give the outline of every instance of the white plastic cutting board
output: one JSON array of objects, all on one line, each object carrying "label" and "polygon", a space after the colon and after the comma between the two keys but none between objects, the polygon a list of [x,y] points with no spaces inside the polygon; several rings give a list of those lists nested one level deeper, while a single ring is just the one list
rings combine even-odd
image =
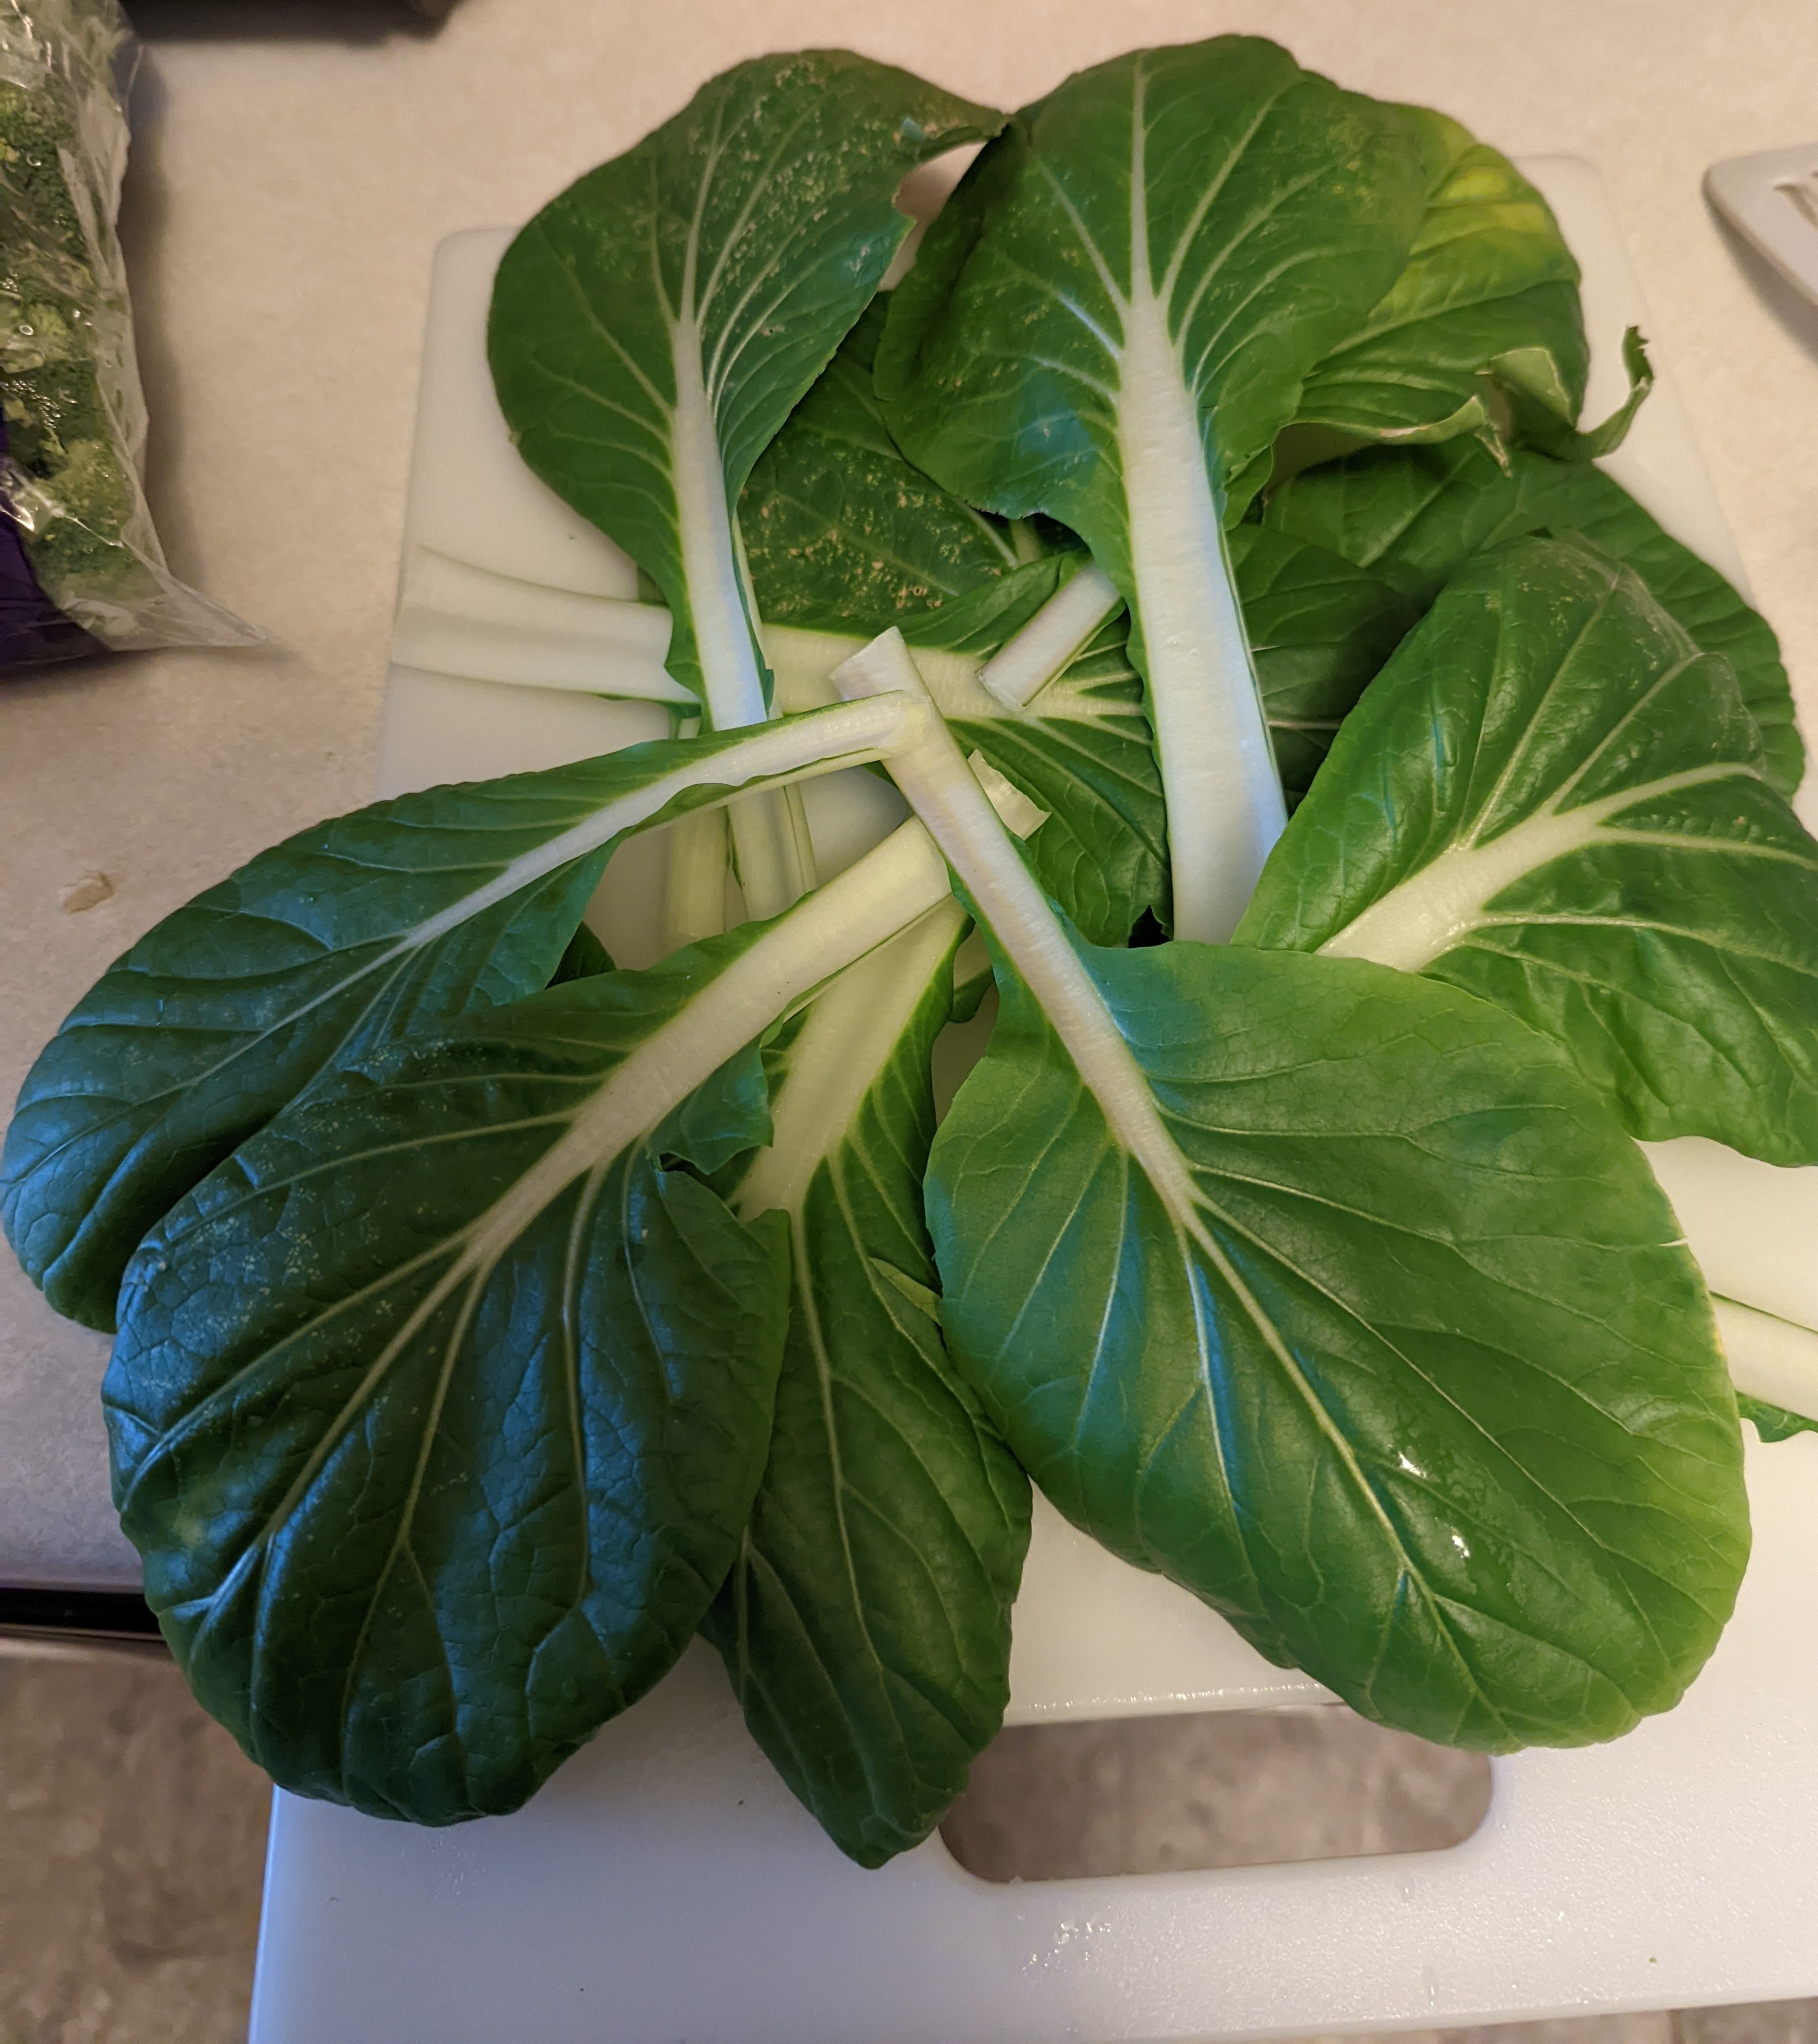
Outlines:
[{"label": "white plastic cutting board", "polygon": [[[936,1839],[876,1873],[852,1868],[789,1797],[745,1733],[716,1659],[702,1646],[516,1815],[434,1834],[276,1797],[252,2044],[690,2040],[690,2044],[1046,2044],[1046,2039],[1183,2038],[1422,2023],[1818,1992],[1818,1631],[1802,1621],[1818,1536],[1818,1436],[1750,1455],[1757,1544],[1741,1606],[1714,1660],[1680,1709],[1610,1747],[1498,1761],[1492,1810],[1476,1837],[1449,1853],[1360,1862],[992,1888],[964,1873]],[[1012,1720],[1253,1704],[1322,1692],[1268,1664],[1183,1592],[1114,1562],[1042,1507],[1015,1622]],[[456,236],[439,252],[424,360],[405,544],[498,573],[599,596],[634,594],[630,564],[531,476],[512,450],[489,388],[482,346],[485,303],[503,233]],[[661,708],[393,667],[382,743],[382,792],[558,763],[667,731]],[[1818,1172],[1770,1172],[1701,1143],[1679,1143],[1656,1158],[1714,1284],[1765,1308],[1818,1324]],[[1670,377],[1663,375],[1613,471],[1674,532],[1740,583],[1743,572]],[[1597,353],[1590,413],[1617,402],[1616,341],[1646,313],[1600,182],[1585,164],[1531,162],[1585,268],[1586,315]],[[616,859],[591,919],[623,962],[638,963],[662,847],[652,837]],[[810,815],[819,840],[853,836],[852,792],[829,788]]]}]

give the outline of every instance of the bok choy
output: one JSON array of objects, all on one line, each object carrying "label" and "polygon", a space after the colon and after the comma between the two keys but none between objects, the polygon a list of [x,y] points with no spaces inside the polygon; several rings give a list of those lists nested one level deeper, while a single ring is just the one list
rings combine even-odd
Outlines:
[{"label": "bok choy", "polygon": [[[1711,1297],[1635,1136],[1700,1132],[1778,1162],[1818,1159],[1818,853],[1787,805],[1803,757],[1772,632],[1590,463],[1641,401],[1587,432],[1576,268],[1537,192],[1444,116],[1348,94],[1258,39],[1226,37],[1098,65],[1008,120],[892,68],[830,51],[746,62],[535,216],[500,265],[487,343],[502,409],[531,467],[632,555],[658,601],[610,601],[424,555],[407,576],[398,644],[416,659],[471,637],[470,673],[666,705],[675,736],[579,765],[381,803],[280,844],[155,927],[81,1001],[27,1078],[0,1171],[7,1232],[54,1306],[118,1334],[103,1389],[117,1503],[166,1636],[200,1698],[287,1787],[434,1824],[510,1809],[705,1634],[756,1739],[842,1851],[873,1867],[928,1835],[1003,1719],[1033,1479],[1073,1522],[1381,1721],[1489,1750],[1613,1737],[1684,1692],[1732,1608],[1749,1546],[1740,1429],[1721,1342],[1764,1316]],[[587,926],[613,847],[653,830],[667,850],[660,961],[619,970]],[[1743,1407],[1770,1431],[1818,1418],[1818,1332],[1780,1325]],[[903,172],[965,141],[985,145],[893,293]],[[935,1045],[984,992],[997,989],[988,1047],[938,1117]]]}]

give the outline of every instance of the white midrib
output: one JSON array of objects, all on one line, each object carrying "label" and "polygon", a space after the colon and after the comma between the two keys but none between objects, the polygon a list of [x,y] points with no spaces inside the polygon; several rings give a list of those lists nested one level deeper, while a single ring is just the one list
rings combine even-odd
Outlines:
[{"label": "white midrib", "polygon": [[360,981],[375,978],[537,880],[646,824],[678,795],[698,786],[736,787],[753,779],[774,781],[813,776],[876,760],[915,730],[926,711],[919,701],[907,700],[891,709],[877,702],[844,709],[868,708],[873,717],[850,724],[833,721],[830,712],[812,713],[771,725],[690,766],[677,770],[605,805],[569,830],[512,861],[489,881],[398,936],[385,951],[235,1045],[217,1064],[167,1090],[174,1093],[198,1086],[282,1029],[336,998]]},{"label": "white midrib", "polygon": [[1166,801],[1176,936],[1218,943],[1229,938],[1286,820],[1285,805],[1205,462],[1198,408],[1167,325],[1167,308],[1149,285],[1146,259],[1137,265],[1124,317],[1125,335],[1115,416],[1130,536],[1130,553],[1150,714]]},{"label": "white midrib", "polygon": [[820,984],[864,956],[949,896],[947,870],[924,830],[911,821],[815,893],[722,970],[703,997],[692,1000],[627,1055],[550,1150],[470,1228],[457,1270],[489,1270],[565,1186],[612,1158],[657,1126],[724,1062]]},{"label": "white midrib", "polygon": [[769,714],[752,632],[738,579],[730,509],[716,422],[704,378],[700,331],[692,317],[682,317],[671,327],[676,396],[671,421],[672,482],[677,503],[678,538],[710,724],[717,731],[763,723]]},{"label": "white midrib", "polygon": [[[672,321],[671,340],[677,395],[670,420],[672,480],[690,622],[700,661],[708,724],[719,732],[761,724],[769,716],[754,636],[754,616],[745,600],[716,421],[703,371],[702,337],[697,319],[691,313]],[[729,805],[728,820],[746,906],[754,917],[764,920],[780,913],[815,883],[804,820],[785,791],[777,790],[738,801]]]},{"label": "white midrib", "polygon": [[[1648,801],[1713,780],[1751,776],[1752,770],[1733,763],[1716,763],[1620,791],[1561,812],[1550,805],[1488,842],[1454,844],[1383,895],[1319,947],[1319,955],[1364,959],[1407,971],[1418,971],[1478,930],[1503,920],[1489,912],[1489,904],[1523,876],[1594,843],[1670,843],[1695,851],[1708,841],[1689,839],[1664,840],[1657,832],[1626,832],[1605,820]],[[1724,844],[1720,849],[1746,851],[1747,847]]]}]

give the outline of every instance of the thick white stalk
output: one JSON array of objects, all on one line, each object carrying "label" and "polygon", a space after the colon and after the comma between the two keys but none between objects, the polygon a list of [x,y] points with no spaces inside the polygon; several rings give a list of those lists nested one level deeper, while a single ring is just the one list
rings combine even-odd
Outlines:
[{"label": "thick white stalk", "polygon": [[[1147,1082],[1102,996],[944,723],[935,720],[916,743],[892,755],[887,769],[968,889],[991,934],[1047,1017],[1114,1135],[1137,1159],[1179,1225],[1197,1235],[1202,1232],[1194,1189],[1181,1154],[1163,1125]],[[835,678],[847,698],[911,690],[919,678],[900,634],[893,628],[838,669]]]},{"label": "thick white stalk", "polygon": [[[1466,840],[1449,847],[1383,895],[1319,947],[1321,955],[1361,959],[1410,971],[1418,971],[1477,929],[1497,921],[1488,905],[1525,874],[1597,842],[1655,844],[1670,849],[1687,849],[1689,840],[1659,832],[1626,831],[1606,820],[1640,803],[1710,780],[1743,775],[1748,770],[1733,763],[1720,763],[1666,777],[1559,812],[1546,807],[1485,843]],[[1748,850],[1725,843],[1726,852]]]},{"label": "thick white stalk", "polygon": [[1001,705],[1018,711],[1065,667],[1102,624],[1122,605],[1123,596],[1095,563],[1087,562],[980,669],[979,682]]},{"label": "thick white stalk", "polygon": [[672,631],[669,613],[660,607],[559,589],[482,569],[426,548],[415,547],[407,557],[390,654],[396,663],[421,670],[515,685],[575,690],[692,706],[697,699],[669,674],[663,663]]},{"label": "thick white stalk", "polygon": [[1737,1391],[1808,1419],[1818,1420],[1818,1331],[1720,1297],[1713,1297],[1713,1305],[1732,1381]]},{"label": "thick white stalk", "polygon": [[726,887],[727,874],[727,832],[724,809],[716,807],[688,812],[668,827],[666,836],[667,865],[664,889],[662,948],[664,955],[723,932],[726,927]]},{"label": "thick white stalk", "polygon": [[426,945],[547,874],[650,821],[679,795],[696,787],[735,788],[753,781],[811,776],[876,760],[893,747],[912,740],[931,713],[920,697],[864,705],[865,715],[853,719],[852,705],[769,724],[708,758],[694,760],[603,806],[571,828],[512,861],[491,880],[405,933],[387,957]]},{"label": "thick white stalk", "polygon": [[[679,539],[708,724],[718,732],[764,722],[769,715],[754,632],[754,613],[747,605],[713,407],[704,379],[700,330],[692,317],[677,321],[672,334],[677,394],[671,419],[671,461]],[[728,810],[735,863],[749,911],[759,920],[773,917],[815,884],[811,849],[798,799],[767,793],[742,799]]]},{"label": "thick white stalk", "polygon": [[1206,464],[1198,409],[1167,325],[1166,308],[1149,286],[1146,259],[1136,265],[1135,292],[1124,311],[1125,336],[1115,417],[1127,512],[1136,619],[1140,628],[1149,705],[1166,800],[1176,936],[1207,942],[1228,939],[1286,822],[1285,805]]},{"label": "thick white stalk", "polygon": [[920,824],[907,823],[847,870],[806,897],[727,965],[700,997],[692,1000],[631,1051],[576,1116],[564,1135],[472,1226],[453,1277],[489,1268],[539,1214],[576,1178],[604,1167],[630,1144],[656,1127],[723,1063],[821,985],[949,897],[947,866]]},{"label": "thick white stalk", "polygon": [[846,970],[812,1003],[791,1057],[788,1074],[773,1101],[773,1144],[761,1153],[738,1189],[737,1209],[747,1218],[772,1209],[796,1212],[820,1163],[844,1140],[865,1099],[926,995],[930,976],[947,959],[966,918],[950,894],[899,934]]},{"label": "thick white stalk", "polygon": [[732,523],[715,418],[703,378],[700,333],[691,321],[682,321],[675,326],[673,349],[677,390],[671,428],[672,478],[677,505],[677,526],[694,636],[701,667],[708,721],[715,730],[724,730],[762,722],[768,716],[761,669],[737,571]]}]

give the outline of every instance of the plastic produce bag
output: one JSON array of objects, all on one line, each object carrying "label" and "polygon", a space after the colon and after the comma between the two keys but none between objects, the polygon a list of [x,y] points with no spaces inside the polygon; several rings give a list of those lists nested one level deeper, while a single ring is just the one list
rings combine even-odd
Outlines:
[{"label": "plastic produce bag", "polygon": [[127,286],[115,225],[128,142],[125,103],[138,51],[117,0],[0,0],[0,675],[29,664],[113,648],[251,643],[257,632],[170,574],[147,506],[140,470],[146,428]]}]

